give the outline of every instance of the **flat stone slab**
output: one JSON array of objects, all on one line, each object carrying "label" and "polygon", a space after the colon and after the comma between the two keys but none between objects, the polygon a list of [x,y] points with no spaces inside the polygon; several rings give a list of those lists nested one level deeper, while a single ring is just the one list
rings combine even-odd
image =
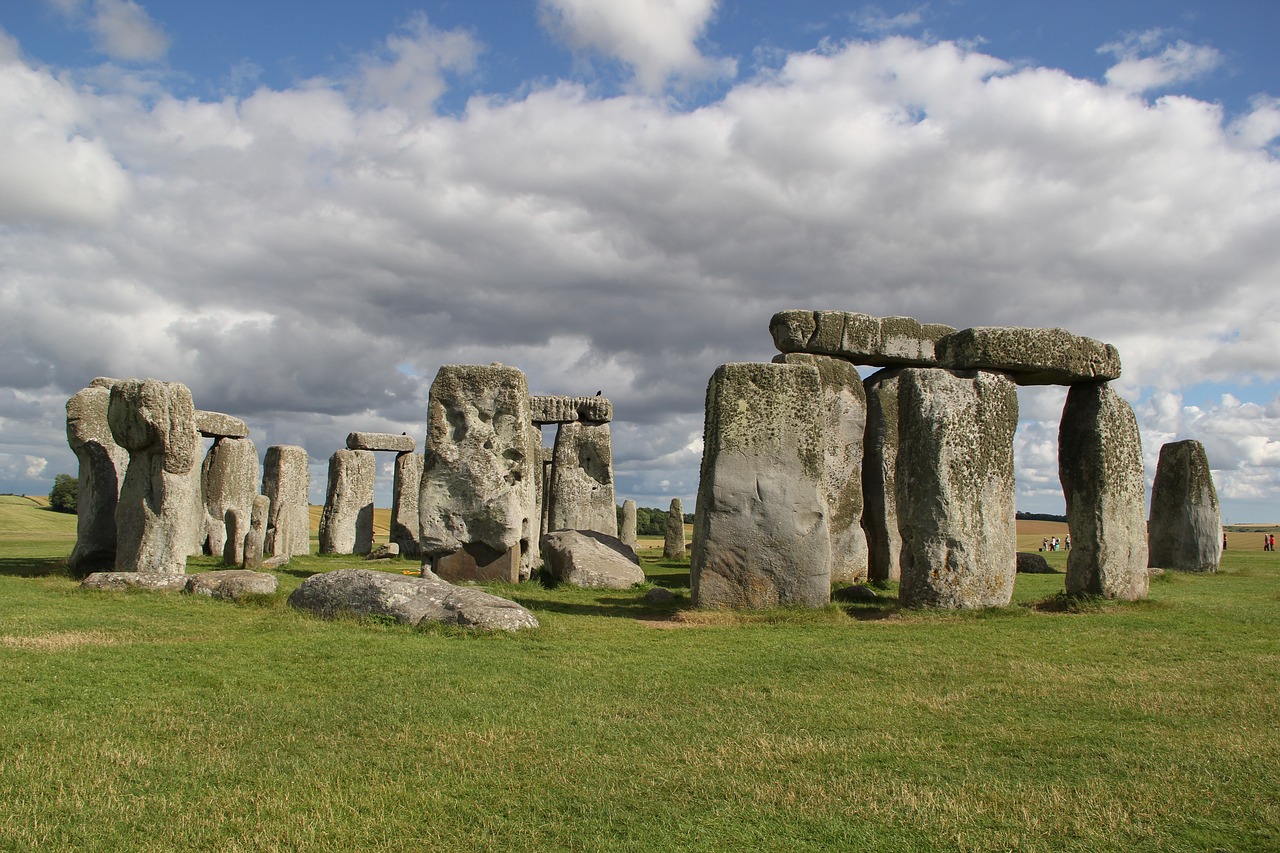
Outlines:
[{"label": "flat stone slab", "polygon": [[412,452],[416,451],[416,443],[414,438],[405,434],[396,434],[365,432],[350,432],[346,439],[346,447],[351,450],[388,451],[397,453]]},{"label": "flat stone slab", "polygon": [[612,405],[609,399],[601,396],[589,397],[557,396],[553,395],[530,395],[531,421],[536,424],[565,423],[580,421],[595,423],[607,423],[612,421],[613,417]]},{"label": "flat stone slab", "polygon": [[277,591],[279,582],[277,577],[272,574],[248,570],[224,570],[203,573],[189,576],[186,580],[185,589],[188,593],[207,596],[217,599],[239,601],[249,595],[272,595]]},{"label": "flat stone slab", "polygon": [[80,584],[82,589],[117,591],[133,588],[157,591],[178,591],[186,588],[189,577],[184,574],[166,574],[112,571],[114,572],[98,572],[88,575]]},{"label": "flat stone slab", "polygon": [[288,597],[289,606],[328,618],[344,614],[389,616],[401,624],[418,625],[428,621],[459,625],[484,630],[516,630],[538,627],[538,620],[531,612],[511,601],[479,590],[455,586],[427,571],[421,578],[365,569],[344,569],[311,576]]},{"label": "flat stone slab", "polygon": [[783,353],[805,353],[834,356],[858,364],[876,366],[937,366],[934,347],[937,340],[954,332],[955,328],[941,324],[923,324],[909,317],[876,317],[856,312],[788,310],[775,314],[769,324],[776,348]]},{"label": "flat stone slab", "polygon": [[543,571],[558,582],[586,588],[627,589],[646,580],[635,553],[619,539],[595,531],[561,530],[547,534],[542,540],[544,560]]},{"label": "flat stone slab", "polygon": [[954,370],[984,369],[1005,372],[1019,385],[1069,385],[1077,383],[1118,379],[1121,372],[1120,358],[1116,347],[1058,328],[992,327],[976,327],[955,332],[937,341],[935,348],[939,366]]},{"label": "flat stone slab", "polygon": [[213,438],[245,438],[249,436],[250,432],[248,425],[243,420],[227,414],[203,410],[196,410],[195,415],[196,428],[202,436]]}]

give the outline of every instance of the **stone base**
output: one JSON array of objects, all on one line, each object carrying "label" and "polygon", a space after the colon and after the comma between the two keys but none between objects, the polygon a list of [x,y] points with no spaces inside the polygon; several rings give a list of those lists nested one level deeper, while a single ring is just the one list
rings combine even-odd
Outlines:
[{"label": "stone base", "polygon": [[479,543],[467,543],[460,550],[444,556],[433,558],[432,572],[448,582],[471,581],[487,582],[496,581],[519,583],[520,549],[517,544],[504,552],[499,552]]}]

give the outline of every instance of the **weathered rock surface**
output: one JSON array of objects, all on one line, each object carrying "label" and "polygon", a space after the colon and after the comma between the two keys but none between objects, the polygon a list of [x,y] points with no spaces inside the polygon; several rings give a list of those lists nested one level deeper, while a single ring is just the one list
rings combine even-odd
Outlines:
[{"label": "weathered rock surface", "polygon": [[263,495],[256,495],[253,502],[250,519],[249,529],[243,540],[243,559],[240,567],[247,570],[260,570],[263,566],[266,528],[270,512],[270,499]]},{"label": "weathered rock surface", "polygon": [[833,356],[858,364],[877,366],[931,366],[935,364],[934,344],[938,339],[955,331],[952,327],[939,324],[922,324],[909,317],[891,317],[881,318],[855,312],[790,310],[776,313],[769,324],[776,348],[783,353],[806,353]]},{"label": "weathered rock surface", "polygon": [[550,487],[549,530],[594,530],[616,538],[617,532],[617,514],[615,501],[610,428],[606,422],[597,424],[578,421],[560,424],[557,430]]},{"label": "weathered rock surface", "polygon": [[667,514],[664,532],[664,540],[663,555],[664,559],[684,559],[686,552],[684,518],[682,502],[679,498],[672,498]]},{"label": "weathered rock surface", "polygon": [[980,371],[962,373],[939,369],[905,368],[899,378],[899,444],[897,478],[897,506],[902,545],[899,597],[902,605],[965,608],[1007,605],[1011,599],[1016,570],[1013,441],[1018,411],[1015,385],[1002,374]]},{"label": "weathered rock surface", "polygon": [[401,552],[399,545],[393,542],[383,544],[375,548],[365,559],[372,561],[379,560],[388,560],[400,556]]},{"label": "weathered rock surface", "polygon": [[223,564],[227,566],[240,567],[243,560],[243,552],[244,538],[248,532],[250,516],[237,508],[233,507],[225,510],[224,519],[225,538],[222,553]]},{"label": "weathered rock surface", "polygon": [[818,412],[821,396],[817,369],[803,365],[736,363],[719,366],[708,383],[703,452],[691,562],[691,598],[698,607],[760,608],[782,605],[822,606],[830,601],[830,548],[824,487],[824,437]]},{"label": "weathered rock surface", "polygon": [[248,425],[241,419],[224,413],[202,410],[197,410],[195,414],[195,424],[198,431],[203,437],[220,438],[247,438],[250,433]]},{"label": "weathered rock surface", "polygon": [[116,511],[117,537],[116,570],[183,575],[192,538],[193,472],[201,445],[194,423],[194,409],[189,389],[180,383],[128,379],[112,384],[108,408],[108,420],[114,440],[129,452],[130,459]]},{"label": "weathered rock surface", "polygon": [[364,569],[345,569],[312,576],[303,582],[288,598],[289,606],[329,618],[344,614],[389,616],[402,624],[417,625],[430,621],[488,630],[514,631],[538,626],[538,621],[532,613],[511,601],[478,590],[457,587],[424,570],[424,577],[412,577]]},{"label": "weathered rock surface", "polygon": [[1106,382],[1072,384],[1065,404],[1059,430],[1059,471],[1065,499],[1072,544],[1067,560],[1066,591],[1072,595],[1093,595],[1122,600],[1138,600],[1148,594],[1146,524],[1144,516],[1145,486],[1139,429],[1132,409]]},{"label": "weathered rock surface", "polygon": [[1050,565],[1045,558],[1038,553],[1022,552],[1016,552],[1016,573],[1037,574],[1058,574]]},{"label": "weathered rock surface", "polygon": [[644,602],[655,604],[667,604],[676,600],[676,594],[665,588],[661,587],[655,587],[647,592],[644,597]]},{"label": "weathered rock surface", "polygon": [[335,452],[330,459],[326,497],[319,528],[319,554],[367,554],[372,549],[375,458],[371,451],[342,449]]},{"label": "weathered rock surface", "polygon": [[617,538],[594,531],[561,530],[549,533],[541,540],[544,559],[542,572],[559,583],[590,588],[626,589],[645,581],[645,575],[633,550]]},{"label": "weathered rock surface", "polygon": [[416,451],[416,443],[414,439],[406,434],[398,434],[363,432],[350,432],[346,439],[346,448],[353,450],[384,451],[399,453],[410,453]]},{"label": "weathered rock surface", "polygon": [[439,572],[438,561],[471,545],[481,545],[486,554],[503,555],[515,547],[518,577],[520,542],[532,526],[529,481],[535,474],[536,447],[532,447],[527,379],[518,368],[498,365],[445,365],[439,370],[430,390],[425,456],[419,505],[421,552]]},{"label": "weathered rock surface", "polygon": [[[245,523],[240,532],[241,537],[246,532],[254,497],[258,493],[259,475],[259,462],[255,445],[249,438],[219,438],[213,443],[205,457],[202,467],[201,480],[207,517],[213,521],[207,525],[208,540],[206,545],[211,555],[223,555],[229,532],[222,522],[228,510],[235,509]],[[238,552],[243,543],[236,543],[232,550]],[[239,560],[228,565],[239,566]]]},{"label": "weathered rock surface", "polygon": [[[116,557],[116,509],[129,457],[127,451],[114,442],[107,419],[110,385],[92,384],[71,397],[66,404],[66,429],[68,442],[79,463],[77,503],[77,538],[67,565],[73,574],[80,575],[114,569]],[[111,382],[103,378],[94,382]]]},{"label": "weathered rock surface", "polygon": [[1161,449],[1151,495],[1151,510],[1148,525],[1149,566],[1197,572],[1212,572],[1217,570],[1221,557],[1221,523],[1219,502],[1204,447],[1199,441],[1187,440],[1164,444]]},{"label": "weathered rock surface", "polygon": [[186,588],[188,577],[184,574],[166,574],[146,572],[122,571],[92,573],[83,579],[80,585],[81,589],[107,591],[122,591],[132,588],[156,591],[179,591]]},{"label": "weathered rock surface", "polygon": [[613,420],[613,412],[610,400],[601,396],[589,397],[580,397],[545,395],[535,395],[530,397],[530,407],[531,421],[536,424],[565,423],[580,421],[595,423],[607,423]]},{"label": "weathered rock surface", "polygon": [[399,546],[399,552],[407,557],[417,557],[420,552],[418,537],[420,532],[419,511],[418,505],[420,496],[424,457],[422,453],[404,452],[396,456],[394,466],[389,540]]},{"label": "weathered rock surface", "polygon": [[866,393],[859,372],[850,362],[832,357],[805,353],[792,353],[775,357],[774,362],[811,365],[818,370],[822,392],[822,401],[819,412],[825,437],[824,460],[824,485],[828,511],[828,528],[831,539],[831,576],[833,582],[857,583],[868,579],[868,544],[862,525],[863,503],[862,477],[864,436],[867,417]]},{"label": "weathered rock surface", "polygon": [[622,520],[619,538],[624,544],[634,549],[637,543],[637,524],[636,501],[628,499],[623,501],[622,510]]},{"label": "weathered rock surface", "polygon": [[271,501],[264,544],[264,555],[289,558],[310,553],[309,475],[308,456],[304,448],[290,445],[274,445],[267,448],[263,465],[262,493]]},{"label": "weathered rock surface", "polygon": [[901,368],[885,368],[867,378],[864,383],[867,406],[867,415],[864,438],[864,458],[861,475],[864,502],[862,520],[868,548],[868,578],[873,581],[898,581],[900,577],[901,538],[898,525],[896,488],[898,444],[898,380]]},{"label": "weathered rock surface", "polygon": [[188,593],[226,600],[239,601],[250,595],[272,595],[278,590],[278,579],[273,574],[243,569],[206,572],[189,576],[185,584],[185,589]]},{"label": "weathered rock surface", "polygon": [[1114,346],[1056,328],[976,327],[956,332],[937,341],[935,348],[939,366],[954,370],[993,370],[1007,373],[1020,385],[1069,384],[1117,379],[1121,370],[1119,354]]}]

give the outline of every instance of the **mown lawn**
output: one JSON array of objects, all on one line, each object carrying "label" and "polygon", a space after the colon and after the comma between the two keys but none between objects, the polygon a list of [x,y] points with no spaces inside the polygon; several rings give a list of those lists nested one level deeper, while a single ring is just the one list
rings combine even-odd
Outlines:
[{"label": "mown lawn", "polygon": [[[644,552],[650,581],[678,592],[674,606],[647,606],[643,590],[596,592],[533,585],[492,587],[535,610],[543,627],[514,637],[316,619],[293,612],[282,600],[309,573],[353,565],[351,558],[307,558],[282,570],[280,596],[243,606],[174,594],[83,593],[60,567],[70,544],[28,535],[19,555],[0,537],[0,849],[275,850],[425,849],[524,850],[1275,850],[1280,838],[1280,554],[1232,552],[1216,576],[1164,575],[1145,603],[1074,605],[1059,598],[1062,575],[1021,576],[1011,608],[973,613],[911,612],[884,601],[740,616],[688,611],[688,564]],[[189,570],[214,568],[201,558]]]}]

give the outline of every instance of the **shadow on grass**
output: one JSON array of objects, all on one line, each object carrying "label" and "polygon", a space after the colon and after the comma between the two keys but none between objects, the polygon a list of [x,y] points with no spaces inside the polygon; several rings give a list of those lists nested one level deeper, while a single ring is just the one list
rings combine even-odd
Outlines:
[{"label": "shadow on grass", "polygon": [[70,577],[67,567],[67,559],[63,557],[12,557],[10,558],[0,558],[0,575],[5,576],[29,578],[56,575],[62,575]]}]

